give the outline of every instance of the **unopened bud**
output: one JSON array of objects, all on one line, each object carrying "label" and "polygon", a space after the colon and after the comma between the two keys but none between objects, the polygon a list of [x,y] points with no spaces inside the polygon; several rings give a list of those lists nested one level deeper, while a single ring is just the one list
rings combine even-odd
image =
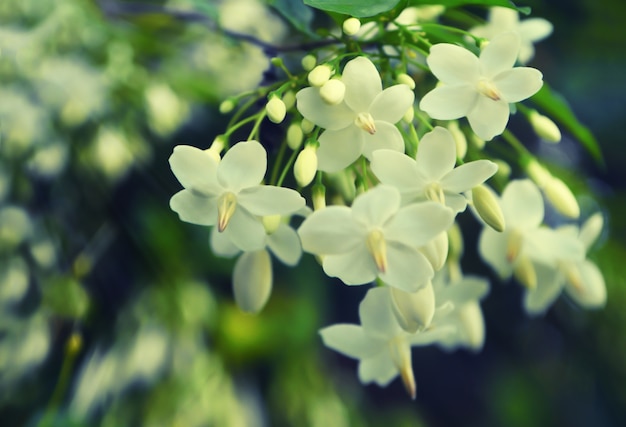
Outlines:
[{"label": "unopened bud", "polygon": [[286,108],[286,110],[290,110],[295,105],[296,101],[296,97],[294,91],[290,90],[289,90],[284,93],[284,94],[282,98]]},{"label": "unopened bud", "polygon": [[302,120],[301,125],[302,131],[305,133],[303,134],[308,134],[312,132],[314,128],[315,124],[305,118],[305,119]]},{"label": "unopened bud", "polygon": [[360,30],[361,24],[360,20],[356,18],[352,17],[347,19],[343,22],[343,23],[342,27],[345,34],[351,36],[355,34]]},{"label": "unopened bud", "polygon": [[270,257],[268,251],[264,249],[259,251],[247,252],[242,253],[236,263],[233,272],[233,289],[235,301],[241,310],[248,313],[256,314],[264,307],[271,293],[273,277]]},{"label": "unopened bud", "polygon": [[410,293],[393,287],[389,287],[392,310],[395,317],[402,329],[410,333],[414,333],[429,326],[433,318],[435,311],[435,296],[431,282],[429,281],[426,286],[415,292]]},{"label": "unopened bud", "polygon": [[535,184],[541,188],[545,187],[545,186],[552,177],[549,171],[545,168],[537,161],[533,159],[527,164],[525,169],[527,174]]},{"label": "unopened bud", "polygon": [[224,135],[217,135],[209,148],[204,151],[211,156],[218,164],[221,159],[220,153],[225,147],[227,141]]},{"label": "unopened bud", "polygon": [[419,248],[420,252],[426,257],[435,271],[440,270],[445,264],[448,254],[448,237],[446,231],[440,233],[425,245]]},{"label": "unopened bud", "polygon": [[302,66],[305,71],[310,71],[316,66],[317,62],[317,60],[315,56],[311,54],[308,54],[302,58],[301,63]]},{"label": "unopened bud", "polygon": [[312,188],[312,197],[313,207],[315,211],[322,209],[326,207],[325,190],[325,186],[321,184],[315,184]]},{"label": "unopened bud", "polygon": [[458,124],[458,121],[454,120],[449,122],[447,126],[448,130],[452,135],[456,145],[456,154],[458,158],[463,159],[467,152],[467,140],[464,133],[461,130]]},{"label": "unopened bud", "polygon": [[456,260],[460,259],[463,253],[464,247],[463,237],[460,228],[455,221],[452,226],[447,230],[447,232],[449,243],[448,245],[449,249],[449,258]]},{"label": "unopened bud", "polygon": [[528,256],[523,255],[518,258],[514,265],[513,271],[515,276],[520,283],[527,288],[531,290],[535,289],[537,286],[537,277],[535,268],[532,262]]},{"label": "unopened bud", "polygon": [[287,130],[287,137],[286,135],[287,144],[291,149],[295,151],[301,146],[303,138],[303,132],[301,128],[301,125],[296,123],[291,123]]},{"label": "unopened bud", "polygon": [[470,301],[457,309],[457,314],[460,320],[459,324],[465,338],[465,344],[473,350],[478,350],[482,348],[485,338],[485,328],[483,314],[477,301]]},{"label": "unopened bud", "polygon": [[415,89],[416,85],[414,80],[412,77],[405,73],[401,73],[396,77],[396,81],[400,84],[404,84],[408,86],[411,90]]},{"label": "unopened bud", "polygon": [[273,215],[263,216],[262,218],[262,222],[266,232],[268,235],[272,234],[277,230],[281,223],[281,215],[276,214],[278,215]]},{"label": "unopened bud", "polygon": [[497,173],[496,171],[496,176],[500,178],[505,179],[509,178],[509,177],[511,173],[511,169],[510,165],[506,162],[500,159],[494,159],[493,161],[495,162],[498,168]]},{"label": "unopened bud", "polygon": [[477,149],[481,150],[483,149],[485,145],[485,141],[472,132],[470,135],[470,138],[472,145],[476,147]]},{"label": "unopened bud", "polygon": [[535,110],[533,110],[530,114],[528,118],[530,123],[537,135],[545,141],[557,143],[561,140],[561,133],[558,127],[551,119],[546,116],[542,115]]},{"label": "unopened bud", "polygon": [[569,218],[575,219],[580,216],[580,209],[575,197],[567,185],[561,180],[552,176],[546,184],[543,190],[546,197],[559,213]]},{"label": "unopened bud", "polygon": [[345,85],[341,80],[337,79],[331,79],[322,85],[320,89],[320,96],[324,102],[330,105],[335,105],[339,104],[343,101],[346,89]]},{"label": "unopened bud", "polygon": [[284,119],[286,115],[286,107],[284,102],[277,96],[272,96],[266,105],[266,112],[269,119],[271,121],[274,123],[281,123]]},{"label": "unopened bud", "polygon": [[411,106],[406,112],[403,117],[402,120],[406,123],[411,123],[413,120],[415,116],[415,111],[413,106]]},{"label": "unopened bud", "polygon": [[325,64],[317,66],[310,71],[308,75],[308,81],[310,85],[316,87],[320,87],[330,79],[332,72],[331,67]]},{"label": "unopened bud", "polygon": [[294,165],[294,176],[299,186],[304,187],[308,185],[314,178],[317,170],[318,160],[317,162],[316,148],[312,145],[307,145],[298,155]]},{"label": "unopened bud", "polygon": [[505,223],[504,216],[498,201],[494,193],[484,185],[480,185],[472,188],[472,200],[475,209],[484,222],[496,231],[501,232],[505,230]]},{"label": "unopened bud", "polygon": [[227,99],[220,103],[219,108],[220,113],[225,114],[230,113],[234,108],[236,104],[232,99]]}]

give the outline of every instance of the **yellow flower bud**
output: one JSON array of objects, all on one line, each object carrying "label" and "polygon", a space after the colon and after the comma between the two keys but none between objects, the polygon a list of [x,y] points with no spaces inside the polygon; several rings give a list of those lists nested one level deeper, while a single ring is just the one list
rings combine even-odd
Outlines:
[{"label": "yellow flower bud", "polygon": [[526,172],[531,179],[536,184],[541,188],[545,186],[552,177],[549,171],[542,166],[539,162],[533,159],[526,166]]},{"label": "yellow flower bud", "polygon": [[415,111],[413,106],[411,106],[406,112],[403,117],[402,120],[406,123],[411,123],[413,120],[415,116]]},{"label": "yellow flower bud", "polygon": [[456,154],[458,158],[463,159],[467,152],[467,140],[464,134],[459,127],[458,121],[454,120],[449,122],[447,126],[448,130],[452,135],[456,145]]},{"label": "yellow flower bud", "polygon": [[580,216],[580,208],[575,197],[567,185],[561,180],[552,176],[543,188],[544,193],[546,197],[559,213],[569,218],[575,219]]},{"label": "yellow flower bud", "polygon": [[290,90],[286,92],[285,93],[282,99],[285,105],[287,111],[288,110],[295,106],[296,101],[296,97],[294,91]]},{"label": "yellow flower bud", "polygon": [[281,123],[284,119],[286,115],[286,107],[284,102],[277,96],[272,96],[266,105],[266,112],[269,119],[271,121],[274,123]]},{"label": "yellow flower bud", "polygon": [[505,230],[505,222],[503,213],[496,197],[494,193],[484,185],[480,185],[472,188],[472,197],[473,205],[479,215],[483,220],[488,225],[496,231],[501,232]]},{"label": "yellow flower bud", "polygon": [[551,119],[546,116],[540,114],[535,110],[533,110],[528,117],[531,125],[538,136],[544,140],[548,142],[552,142],[556,143],[561,140],[561,133],[558,127]]},{"label": "yellow flower bud", "polygon": [[308,134],[312,132],[314,128],[315,124],[312,122],[306,119],[303,119],[301,123],[301,127],[304,134]]},{"label": "yellow flower bud", "polygon": [[264,216],[262,218],[262,222],[266,232],[269,235],[273,233],[277,230],[281,223],[281,215],[276,214],[278,215],[274,215]]},{"label": "yellow flower bud", "polygon": [[315,211],[322,209],[326,207],[325,190],[324,185],[320,184],[315,184],[312,188],[312,197],[313,207]]},{"label": "yellow flower bud", "polygon": [[402,73],[398,75],[396,79],[399,84],[404,84],[408,86],[411,90],[415,89],[416,85],[414,79],[406,73]]},{"label": "yellow flower bud", "polygon": [[314,178],[317,170],[317,161],[316,148],[312,145],[307,145],[298,155],[294,165],[294,176],[299,186],[304,187],[308,185]]},{"label": "yellow flower bud", "polygon": [[236,104],[235,103],[232,99],[227,99],[220,103],[219,108],[220,113],[225,114],[230,113],[234,108]]},{"label": "yellow flower bud", "polygon": [[356,18],[352,17],[347,19],[343,22],[342,28],[344,33],[347,35],[351,36],[355,34],[360,30],[361,24],[360,20]]},{"label": "yellow flower bud", "polygon": [[301,63],[302,66],[305,71],[310,71],[316,66],[317,60],[315,56],[311,54],[308,54],[302,58]]},{"label": "yellow flower bud", "polygon": [[332,70],[331,67],[325,64],[323,64],[315,67],[308,75],[308,81],[310,85],[316,87],[320,87],[329,80],[332,74]]},{"label": "yellow flower bud", "polygon": [[287,130],[287,134],[286,138],[287,144],[291,149],[295,151],[301,146],[303,138],[303,132],[300,124],[291,123]]},{"label": "yellow flower bud", "polygon": [[331,79],[322,85],[320,89],[320,96],[324,102],[330,105],[335,105],[339,104],[343,101],[346,89],[345,85],[341,80],[337,79]]},{"label": "yellow flower bud", "polygon": [[433,318],[435,311],[435,297],[431,281],[426,285],[416,292],[409,293],[393,287],[389,287],[391,296],[392,309],[395,317],[402,329],[410,333],[414,333],[429,326]]}]

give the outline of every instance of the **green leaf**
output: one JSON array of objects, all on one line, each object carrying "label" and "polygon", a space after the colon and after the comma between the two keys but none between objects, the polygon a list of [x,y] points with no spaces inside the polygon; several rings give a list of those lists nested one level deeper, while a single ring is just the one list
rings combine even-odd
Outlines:
[{"label": "green leaf", "polygon": [[304,4],[308,5],[315,8],[329,12],[335,12],[344,14],[359,18],[368,17],[376,15],[391,10],[398,4],[400,0],[380,0],[376,1],[360,0],[304,0]]},{"label": "green leaf", "polygon": [[577,138],[598,164],[604,165],[602,154],[598,143],[591,131],[578,120],[565,99],[559,94],[555,92],[544,82],[542,89],[536,94],[531,99],[544,113],[552,118],[576,138]]},{"label": "green leaf", "polygon": [[64,317],[75,319],[83,318],[89,309],[89,298],[81,283],[70,277],[55,277],[46,282],[42,288],[43,292],[43,304],[55,314]]},{"label": "green leaf", "polygon": [[298,30],[310,36],[318,38],[318,36],[310,30],[310,26],[314,15],[312,9],[308,7],[303,3],[299,1],[289,0],[267,0],[267,4],[274,9]]},{"label": "green leaf", "polygon": [[431,5],[435,3],[449,8],[470,5],[479,5],[492,7],[493,6],[498,6],[505,7],[517,10],[521,13],[527,15],[531,12],[531,7],[518,7],[512,2],[508,0],[436,0],[438,1],[430,0],[408,0],[408,5],[412,6]]}]

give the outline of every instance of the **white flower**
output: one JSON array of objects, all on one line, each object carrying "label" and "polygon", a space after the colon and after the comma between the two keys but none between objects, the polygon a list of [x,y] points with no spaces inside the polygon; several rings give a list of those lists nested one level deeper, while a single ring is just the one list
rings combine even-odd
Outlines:
[{"label": "white flower", "polygon": [[433,274],[433,269],[425,256],[416,249],[423,245],[452,225],[454,215],[451,210],[435,202],[423,202],[400,208],[400,193],[394,187],[381,185],[362,194],[355,199],[351,208],[344,206],[331,206],[314,212],[303,222],[298,231],[305,251],[323,256],[323,266],[325,273],[332,277],[338,277],[347,285],[359,285],[369,283],[378,277],[389,285],[410,292],[414,292],[427,283]]},{"label": "white flower", "polygon": [[287,265],[292,266],[297,264],[302,254],[302,250],[299,238],[295,230],[288,225],[281,222],[276,230],[266,234],[264,248],[254,251],[242,253],[231,241],[228,236],[213,229],[211,235],[211,248],[215,254],[226,257],[240,255],[236,262],[233,273],[233,291],[235,300],[242,311],[253,313],[258,313],[265,305],[271,294],[273,279],[272,267],[269,253],[270,251],[281,261]]},{"label": "white flower", "polygon": [[418,146],[418,151],[415,160],[401,153],[389,150],[378,150],[373,153],[371,165],[372,170],[382,183],[392,185],[400,190],[404,203],[419,200],[431,200],[444,204],[457,212],[464,210],[467,202],[462,193],[482,183],[497,172],[497,165],[489,160],[479,160],[467,163],[455,168],[456,158],[456,145],[452,136],[449,131],[437,126],[434,130],[424,135]]},{"label": "white flower", "polygon": [[397,323],[391,308],[389,287],[378,287],[369,290],[359,307],[361,326],[350,324],[337,324],[321,329],[320,333],[325,345],[345,355],[359,360],[358,376],[362,383],[374,382],[383,387],[389,384],[399,373],[410,396],[414,399],[416,390],[411,360],[411,346],[431,344],[451,332],[449,328],[442,328],[411,334],[403,330]]},{"label": "white flower", "polygon": [[240,249],[246,251],[258,250],[264,247],[266,234],[259,216],[264,216],[278,214],[283,215],[293,213],[305,205],[304,199],[295,190],[259,184],[265,175],[267,164],[267,155],[265,149],[256,141],[239,142],[229,150],[218,164],[211,155],[197,148],[183,145],[176,146],[169,160],[172,170],[185,189],[174,195],[170,201],[170,207],[179,214],[181,220],[195,224],[210,226],[217,225],[218,231],[226,233],[231,241]]},{"label": "white flower", "polygon": [[460,46],[444,43],[432,46],[427,61],[432,73],[443,83],[424,96],[420,103],[420,108],[436,120],[449,120],[467,117],[474,132],[481,138],[487,141],[504,132],[509,116],[509,104],[521,101],[535,94],[542,86],[542,73],[533,68],[525,67],[513,68],[519,48],[519,37],[513,33],[505,33],[496,37],[486,46],[478,57]]},{"label": "white flower", "polygon": [[479,251],[484,260],[492,266],[503,279],[509,277],[518,265],[530,268],[528,261],[548,265],[554,265],[557,260],[579,260],[583,258],[584,252],[582,245],[574,238],[541,226],[544,216],[544,206],[541,194],[536,185],[530,180],[519,180],[510,182],[504,190],[500,200],[500,205],[505,219],[506,227],[503,232],[497,232],[488,227],[483,228],[479,241]]},{"label": "white flower", "polygon": [[[583,308],[600,308],[606,303],[606,286],[601,272],[594,263],[586,259],[579,260],[559,259],[554,269],[544,266],[537,266],[538,284],[536,289],[527,291],[524,302],[525,309],[530,314],[539,314],[546,311],[564,289],[569,296]],[[575,226],[566,226],[556,229],[557,233],[575,238],[588,250],[595,241],[602,230],[603,218],[601,214],[597,213],[589,218],[584,224],[580,230]]]},{"label": "white flower", "polygon": [[469,30],[474,36],[490,39],[502,33],[511,31],[516,33],[520,36],[521,44],[518,59],[521,64],[526,64],[534,55],[534,48],[533,43],[541,40],[547,37],[552,33],[553,27],[550,22],[542,18],[533,18],[520,21],[518,12],[513,9],[502,7],[492,7],[489,12],[488,21],[485,25],[479,26]]},{"label": "white flower", "polygon": [[328,172],[338,171],[348,166],[362,155],[369,158],[374,150],[384,148],[400,151],[405,150],[401,134],[394,124],[400,120],[413,103],[414,95],[408,86],[401,84],[383,90],[379,73],[373,63],[365,57],[357,57],[346,64],[340,81],[346,86],[343,102],[337,105],[330,105],[321,98],[319,88],[304,88],[297,93],[297,108],[305,118],[327,130],[319,137],[318,164],[319,169]]}]

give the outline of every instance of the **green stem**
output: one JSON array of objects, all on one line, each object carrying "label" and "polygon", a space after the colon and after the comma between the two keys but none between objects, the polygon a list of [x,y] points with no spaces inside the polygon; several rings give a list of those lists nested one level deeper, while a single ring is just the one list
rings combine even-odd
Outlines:
[{"label": "green stem", "polygon": [[[282,163],[285,153],[287,146],[286,142],[283,142],[280,147],[273,167],[269,184],[274,186],[278,181],[280,165]],[[298,150],[294,150],[294,154],[295,152]]]},{"label": "green stem", "polygon": [[282,184],[285,178],[288,171],[292,166],[295,160],[298,153],[298,151],[294,150],[288,160],[281,172],[281,173],[276,183],[277,186],[282,186]]}]

